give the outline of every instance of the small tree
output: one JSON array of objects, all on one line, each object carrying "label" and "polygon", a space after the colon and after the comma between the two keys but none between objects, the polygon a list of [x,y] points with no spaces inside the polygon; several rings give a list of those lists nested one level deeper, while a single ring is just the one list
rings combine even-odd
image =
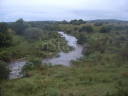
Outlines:
[{"label": "small tree", "polygon": [[84,44],[85,43],[87,38],[84,36],[85,35],[81,33],[78,38],[77,43],[80,44]]},{"label": "small tree", "polygon": [[80,22],[79,21],[75,19],[76,20],[72,20],[71,19],[70,24],[76,25],[80,25]]},{"label": "small tree", "polygon": [[22,73],[24,77],[27,77],[28,73],[29,70],[33,70],[39,68],[41,66],[42,62],[41,58],[38,58],[34,56],[30,56],[29,55],[28,60],[26,63],[22,68],[21,75]]},{"label": "small tree", "polygon": [[103,26],[100,30],[100,33],[109,33],[109,32],[111,29],[107,27]]},{"label": "small tree", "polygon": [[4,23],[0,23],[0,48],[3,47],[10,46],[12,41],[12,39],[10,35],[7,31],[8,27],[8,24]]},{"label": "small tree", "polygon": [[41,37],[43,32],[42,31],[40,28],[38,28],[34,27],[36,28],[29,28],[25,30],[24,35],[27,37],[25,38],[34,39],[39,39],[39,37]]},{"label": "small tree", "polygon": [[79,24],[86,24],[86,22],[81,19],[77,20],[81,23]]},{"label": "small tree", "polygon": [[19,35],[23,35],[23,34],[25,30],[25,29],[29,27],[29,24],[22,19],[17,20],[14,24],[13,22],[12,29]]},{"label": "small tree", "polygon": [[4,35],[5,34],[7,33],[8,25],[8,24],[3,22],[1,23],[0,24],[0,33],[1,31]]},{"label": "small tree", "polygon": [[92,33],[93,31],[93,30],[92,26],[89,26],[89,25],[85,27],[87,33]]},{"label": "small tree", "polygon": [[78,27],[74,27],[74,28],[75,33],[78,29]]},{"label": "small tree", "polygon": [[69,34],[73,31],[71,29],[67,29],[67,33]]},{"label": "small tree", "polygon": [[64,24],[68,24],[69,23],[65,20],[64,20],[60,23]]},{"label": "small tree", "polygon": [[79,30],[79,32],[86,31],[86,26],[82,26]]}]

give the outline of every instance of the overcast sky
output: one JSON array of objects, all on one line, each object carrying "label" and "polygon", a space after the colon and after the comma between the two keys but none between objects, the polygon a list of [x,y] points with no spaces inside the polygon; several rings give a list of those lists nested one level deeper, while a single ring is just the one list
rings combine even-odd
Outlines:
[{"label": "overcast sky", "polygon": [[39,20],[43,21],[48,20],[66,20],[68,21],[74,19],[92,20],[97,19],[113,19],[128,20],[128,0],[0,0],[0,22],[2,21],[6,22],[15,21],[20,18],[22,18],[26,21],[35,21]]}]

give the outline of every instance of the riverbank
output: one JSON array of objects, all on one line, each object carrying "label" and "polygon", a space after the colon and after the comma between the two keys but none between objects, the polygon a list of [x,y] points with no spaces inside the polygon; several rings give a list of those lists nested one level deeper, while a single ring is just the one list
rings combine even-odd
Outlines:
[{"label": "riverbank", "polygon": [[[59,53],[59,57],[55,58],[57,57],[55,57],[48,59],[44,59],[43,62],[46,63],[51,63],[53,65],[57,65],[58,64],[68,66],[70,66],[70,61],[72,60],[76,60],[82,57],[83,56],[82,53],[83,47],[81,45],[77,44],[77,39],[73,36],[66,34],[63,32],[57,32],[62,35],[62,38],[63,36],[66,40],[68,45],[74,48],[72,49],[74,50],[69,51],[68,53],[62,52]],[[67,47],[63,46],[63,49],[66,50],[67,50]]]},{"label": "riverbank", "polygon": [[[70,61],[72,60],[76,60],[76,59],[81,57],[82,55],[82,47],[78,47],[77,42],[76,43],[77,39],[75,37],[67,35],[62,32],[57,32],[62,35],[60,36],[63,37],[67,40],[65,41],[69,44],[68,45],[67,47],[67,44],[63,45],[62,49],[60,46],[63,44],[60,44],[64,42],[59,42],[61,43],[56,46],[55,45],[57,44],[53,44],[55,47],[54,51],[55,50],[58,50],[55,48],[60,48],[58,49],[61,50],[65,51],[70,50],[69,47],[68,46],[75,47],[74,48],[74,50],[72,52],[66,53],[63,52],[57,53],[61,56],[57,57],[56,56],[50,59],[45,59],[41,61],[44,63],[48,63],[46,64],[51,63],[53,65],[55,65],[60,64],[69,66],[70,65]],[[26,64],[27,60],[26,58],[20,58],[22,59],[18,59],[14,61],[10,61],[12,62],[9,64],[10,71],[11,70],[9,78],[12,79],[20,78],[22,76],[19,74],[21,71],[22,67]],[[47,47],[49,48],[48,44]],[[77,54],[77,56],[74,55]]]},{"label": "riverbank", "polygon": [[[59,51],[64,51],[62,52],[66,51],[62,49],[54,48],[56,49],[52,50],[51,51],[52,47],[57,46],[57,43],[55,42],[62,42],[60,43],[61,45],[59,46],[63,46],[62,45],[67,43],[65,39],[62,37],[61,36],[61,35],[56,32],[52,31],[48,31],[43,33],[43,37],[41,39],[37,40],[27,39],[23,36],[17,35],[13,33],[9,33],[12,35],[12,45],[9,47],[5,48],[1,48],[0,51],[1,49],[0,56],[0,60],[2,60],[6,62],[11,62],[9,61],[17,60],[25,58],[26,59],[28,55],[33,55],[37,57],[42,58],[42,59],[55,56]],[[50,49],[44,48],[44,46],[46,43],[46,48],[48,45]],[[68,51],[72,49],[70,47],[69,50],[66,50],[68,53]],[[49,38],[51,39],[46,39]],[[53,35],[54,33],[54,37]],[[50,35],[47,35],[48,34]]]}]

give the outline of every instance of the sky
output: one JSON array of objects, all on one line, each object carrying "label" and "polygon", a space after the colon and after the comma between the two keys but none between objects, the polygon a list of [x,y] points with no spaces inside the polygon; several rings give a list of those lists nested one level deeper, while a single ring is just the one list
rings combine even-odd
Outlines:
[{"label": "sky", "polygon": [[91,20],[100,19],[115,19],[128,21],[128,0],[0,0],[0,22],[10,22],[18,20],[19,18],[23,18],[26,21],[45,21],[49,20],[60,21],[65,20],[69,21],[75,19]]}]

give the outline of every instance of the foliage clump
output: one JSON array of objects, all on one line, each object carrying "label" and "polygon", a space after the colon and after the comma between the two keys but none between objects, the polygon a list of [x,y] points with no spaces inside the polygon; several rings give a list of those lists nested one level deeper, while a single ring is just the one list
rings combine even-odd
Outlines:
[{"label": "foliage clump", "polygon": [[8,24],[6,23],[0,23],[0,48],[7,47],[11,45],[12,43],[12,39],[11,35],[7,32],[8,28]]},{"label": "foliage clump", "polygon": [[9,77],[9,75],[10,71],[8,67],[7,69],[7,64],[4,62],[0,60],[0,81],[6,79],[10,78]]},{"label": "foliage clump", "polygon": [[37,69],[41,66],[42,62],[41,58],[38,58],[34,56],[28,56],[28,61],[26,63],[22,68],[21,74],[22,74],[26,77],[27,76],[27,72],[30,70],[32,70]]},{"label": "foliage clump", "polygon": [[36,40],[40,38],[38,37],[42,37],[42,33],[43,33],[41,29],[39,28],[35,28],[37,27],[33,28],[29,28],[25,30],[24,34],[26,38],[32,39]]}]

